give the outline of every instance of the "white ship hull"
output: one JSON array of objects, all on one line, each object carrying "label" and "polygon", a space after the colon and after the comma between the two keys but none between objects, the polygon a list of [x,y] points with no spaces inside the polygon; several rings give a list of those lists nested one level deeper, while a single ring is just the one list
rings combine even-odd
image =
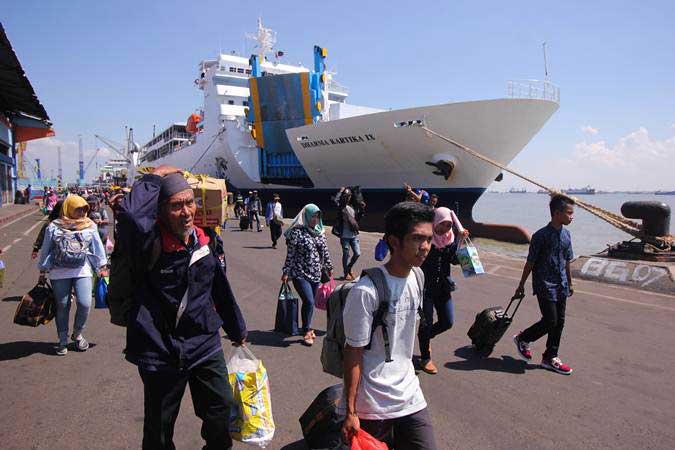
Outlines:
[{"label": "white ship hull", "polygon": [[[446,144],[417,127],[396,128],[393,124],[404,121],[422,119],[430,129],[464,144],[505,165],[513,159],[542,127],[559,106],[555,101],[517,98],[464,102],[398,110],[323,122],[287,130],[289,141],[316,189],[334,189],[347,185],[357,185],[366,190],[401,189],[403,182],[430,190],[486,189],[499,173],[499,169]],[[153,161],[153,165],[168,164],[194,172],[227,178],[238,190],[287,189],[292,187],[261,183],[258,174],[258,151],[242,117],[231,116],[223,122],[226,129],[219,134],[204,130],[197,143]],[[455,169],[449,179],[433,174],[434,168],[424,163],[450,159],[455,162]]]}]

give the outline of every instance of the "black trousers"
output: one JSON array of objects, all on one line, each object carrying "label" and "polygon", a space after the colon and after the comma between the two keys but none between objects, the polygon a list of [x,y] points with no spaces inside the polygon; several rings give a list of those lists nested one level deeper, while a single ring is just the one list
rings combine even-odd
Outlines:
[{"label": "black trousers", "polygon": [[227,368],[221,351],[194,369],[181,373],[165,373],[146,371],[139,368],[139,372],[144,385],[144,424],[142,450],[174,450],[173,436],[175,423],[179,412],[180,404],[186,387],[189,383],[195,413],[202,420],[201,435],[206,442],[204,449],[231,449],[232,443],[229,432],[229,418],[233,400],[231,389],[228,380]]},{"label": "black trousers", "polygon": [[269,224],[270,232],[273,245],[276,245],[278,240],[281,236],[282,232],[282,226],[276,223],[272,220]]},{"label": "black trousers", "polygon": [[547,334],[546,352],[542,355],[546,359],[554,358],[558,356],[559,347],[565,320],[566,303],[567,299],[564,295],[558,296],[557,301],[552,301],[548,295],[537,295],[538,301],[542,316],[541,320],[528,328],[521,334],[521,339],[526,342],[533,342]]},{"label": "black trousers", "polygon": [[426,408],[416,413],[395,419],[373,420],[360,419],[360,425],[362,429],[395,450],[436,450],[436,443],[430,417]]}]

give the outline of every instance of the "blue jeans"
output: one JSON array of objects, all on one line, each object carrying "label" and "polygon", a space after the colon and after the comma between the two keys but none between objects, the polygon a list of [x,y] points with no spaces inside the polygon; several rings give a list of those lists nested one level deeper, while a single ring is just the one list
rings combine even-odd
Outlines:
[{"label": "blue jeans", "polygon": [[51,280],[51,284],[54,292],[56,303],[56,316],[55,320],[60,344],[67,345],[69,330],[70,295],[74,287],[77,306],[73,331],[73,334],[78,335],[84,330],[91,306],[92,294],[92,277],[81,277],[79,278],[72,278]]},{"label": "blue jeans", "polygon": [[[361,252],[358,237],[354,237],[352,238],[340,238],[340,242],[342,247],[343,252],[342,257],[342,263],[345,276],[350,273],[354,265],[360,256]],[[350,261],[350,247],[353,253]]]},{"label": "blue jeans", "polygon": [[[430,298],[426,295],[423,302],[423,311],[425,318],[426,326],[420,326],[418,333],[419,347],[420,345],[421,360],[430,359],[431,355],[430,342],[433,337],[444,332],[452,327],[454,322],[454,306],[452,298]],[[433,324],[433,312],[435,308],[439,320]]]},{"label": "blue jeans", "polygon": [[311,322],[314,310],[315,296],[320,284],[319,282],[315,282],[309,281],[303,278],[294,278],[292,281],[294,287],[298,293],[302,301],[301,316],[303,333],[307,333],[311,328]]}]

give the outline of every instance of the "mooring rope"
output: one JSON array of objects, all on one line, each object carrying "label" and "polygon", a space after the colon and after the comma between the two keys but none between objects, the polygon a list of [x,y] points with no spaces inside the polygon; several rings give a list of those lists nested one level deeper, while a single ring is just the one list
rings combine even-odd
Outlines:
[{"label": "mooring rope", "polygon": [[671,235],[661,236],[650,236],[643,233],[641,225],[612,212],[586,202],[557,190],[551,188],[531,178],[519,173],[492,159],[452,139],[442,135],[430,129],[425,125],[421,125],[421,128],[430,134],[452,145],[477,158],[495,166],[541,188],[553,195],[560,195],[572,200],[583,209],[621,230],[654,246],[656,250],[670,249],[675,242],[675,238]]}]

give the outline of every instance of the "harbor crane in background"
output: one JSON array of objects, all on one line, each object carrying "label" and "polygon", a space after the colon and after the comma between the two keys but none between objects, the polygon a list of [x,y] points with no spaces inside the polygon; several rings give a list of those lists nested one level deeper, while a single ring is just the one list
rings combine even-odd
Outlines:
[{"label": "harbor crane in background", "polygon": [[126,153],[127,152],[123,145],[106,138],[95,133],[95,138],[97,139],[107,146],[108,148],[116,153],[126,160],[130,161]]},{"label": "harbor crane in background", "polygon": [[95,133],[95,137],[109,148],[119,155],[128,162],[132,164],[132,154],[140,152],[140,146],[134,141],[133,136],[133,128],[129,128],[128,132],[126,132],[127,140],[126,147],[122,144],[116,142]]}]

